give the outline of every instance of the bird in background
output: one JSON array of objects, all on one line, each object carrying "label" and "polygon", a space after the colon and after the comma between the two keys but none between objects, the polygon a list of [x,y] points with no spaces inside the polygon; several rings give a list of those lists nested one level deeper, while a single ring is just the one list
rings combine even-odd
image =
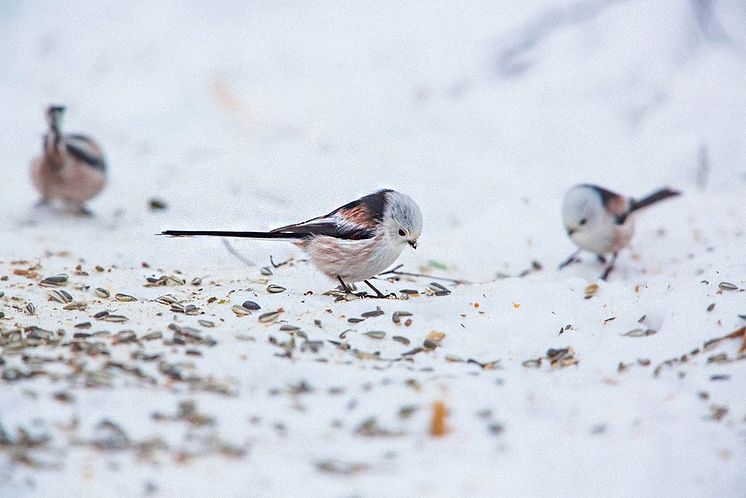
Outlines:
[{"label": "bird in background", "polygon": [[38,205],[45,205],[54,200],[60,200],[79,214],[90,215],[85,203],[98,194],[103,188],[106,182],[106,163],[100,146],[90,137],[80,134],[63,134],[61,130],[65,110],[64,106],[50,105],[46,112],[48,131],[43,139],[42,154],[34,159],[31,164],[31,174],[33,183],[41,196]]},{"label": "bird in background", "polygon": [[[578,248],[572,255],[559,266],[559,270],[574,262],[579,262],[579,254],[584,250],[595,253],[600,261],[607,265],[599,278],[605,281],[614,267],[619,251],[628,245],[634,233],[634,220],[639,210],[666,199],[680,195],[680,192],[665,188],[656,191],[638,200],[620,195],[595,185],[583,184],[571,188],[565,195],[562,210],[563,221],[568,235]],[[611,253],[611,258],[608,264],[605,256]]]},{"label": "bird in background", "polygon": [[353,293],[348,284],[362,281],[375,292],[378,298],[386,298],[369,280],[391,266],[407,246],[416,248],[422,229],[422,213],[415,201],[407,195],[391,190],[381,190],[344,205],[327,214],[303,222],[282,227],[266,232],[243,231],[167,230],[162,235],[178,237],[183,236],[203,236],[236,237],[290,241],[307,253],[311,262],[328,277],[338,280],[345,292]]}]

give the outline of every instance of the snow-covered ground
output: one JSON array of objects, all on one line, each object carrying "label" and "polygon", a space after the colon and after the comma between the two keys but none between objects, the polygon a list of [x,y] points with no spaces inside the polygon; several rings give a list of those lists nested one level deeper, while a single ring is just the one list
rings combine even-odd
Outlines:
[{"label": "snow-covered ground", "polygon": [[[266,495],[743,496],[746,485],[746,370],[743,333],[715,342],[746,325],[746,8],[741,0],[441,2],[223,2],[3,2],[0,7],[0,145],[3,151],[0,238],[0,496],[249,496]],[[401,256],[402,270],[467,281],[439,297],[426,290],[434,278],[377,281],[382,290],[399,293],[402,299],[338,302],[323,293],[334,287],[290,244],[238,240],[233,246],[256,266],[243,264],[217,240],[157,238],[154,234],[168,228],[265,229],[315,216],[383,186],[411,194],[422,207],[426,223],[418,249]],[[573,249],[560,223],[559,208],[565,190],[577,182],[592,182],[635,196],[669,184],[685,195],[652,208],[639,219],[635,238],[607,283],[595,281],[602,268],[590,258],[559,273],[555,268]],[[36,209],[27,165],[40,148],[46,104],[67,104],[66,130],[88,132],[103,144],[110,166],[110,185],[91,205],[97,216],[85,220],[50,209]],[[66,310],[40,281],[61,272],[70,276],[63,289],[83,305]],[[447,407],[445,435],[433,435],[434,406]],[[156,299],[169,293],[199,314],[185,314]],[[262,309],[240,317],[231,308],[250,299]],[[164,275],[177,276],[165,287],[148,282]],[[150,199],[165,201],[166,210],[151,210]],[[98,314],[102,311],[128,318],[122,323]],[[269,283],[287,288],[282,293],[267,293]],[[137,301],[117,301],[115,293],[133,295]],[[401,289],[421,291],[407,300]]]}]

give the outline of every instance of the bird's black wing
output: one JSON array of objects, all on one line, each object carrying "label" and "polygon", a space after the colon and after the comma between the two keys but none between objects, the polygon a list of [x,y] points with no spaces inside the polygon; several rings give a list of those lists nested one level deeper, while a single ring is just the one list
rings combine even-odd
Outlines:
[{"label": "bird's black wing", "polygon": [[65,135],[65,146],[68,153],[75,158],[87,164],[95,169],[102,171],[106,171],[106,164],[98,146],[89,138],[83,135],[73,134]]},{"label": "bird's black wing", "polygon": [[382,190],[358,199],[342,206],[324,216],[319,217],[300,223],[278,228],[271,231],[273,233],[305,233],[309,235],[323,235],[342,239],[353,240],[369,239],[375,236],[376,229],[383,219],[386,203],[386,193],[391,190]]}]

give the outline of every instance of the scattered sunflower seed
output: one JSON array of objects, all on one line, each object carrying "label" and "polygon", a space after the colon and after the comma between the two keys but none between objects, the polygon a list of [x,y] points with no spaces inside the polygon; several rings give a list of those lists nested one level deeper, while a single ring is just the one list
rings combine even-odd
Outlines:
[{"label": "scattered sunflower seed", "polygon": [[403,344],[405,345],[409,345],[411,342],[408,338],[401,336],[397,335],[392,337],[393,340]]},{"label": "scattered sunflower seed", "polygon": [[49,291],[49,300],[55,301],[64,304],[72,302],[73,298],[69,293],[62,289],[57,289]]},{"label": "scattered sunflower seed", "polygon": [[33,315],[36,313],[36,309],[35,305],[31,302],[28,302],[25,306],[25,308],[26,312],[32,315]]},{"label": "scattered sunflower seed", "polygon": [[260,315],[258,319],[260,323],[269,324],[267,323],[272,323],[278,319],[280,314],[285,310],[280,308],[277,310]]},{"label": "scattered sunflower seed", "polygon": [[131,302],[138,301],[136,300],[138,299],[133,296],[126,294],[122,293],[119,293],[115,294],[115,299],[120,302]]},{"label": "scattered sunflower seed", "polygon": [[158,339],[160,339],[163,337],[163,333],[160,331],[155,331],[149,333],[142,336],[141,340],[146,341]]},{"label": "scattered sunflower seed", "polygon": [[363,318],[367,318],[379,316],[384,314],[384,311],[381,310],[378,306],[376,310],[374,310],[362,313],[361,315]]},{"label": "scattered sunflower seed", "polygon": [[204,327],[209,328],[213,328],[215,325],[215,323],[211,321],[202,319],[200,319],[199,321],[198,319],[198,324]]},{"label": "scattered sunflower seed", "polygon": [[107,314],[101,317],[100,320],[113,323],[122,323],[128,321],[128,317],[121,315],[116,315],[108,314],[107,312]]},{"label": "scattered sunflower seed", "polygon": [[646,337],[655,334],[657,331],[650,329],[634,329],[620,335],[630,337]]},{"label": "scattered sunflower seed", "polygon": [[412,316],[412,313],[407,311],[396,311],[398,312],[394,312],[392,316],[392,320],[395,324],[399,324],[401,320],[401,316],[402,317]]},{"label": "scattered sunflower seed", "polygon": [[287,289],[281,286],[275,284],[271,284],[266,288],[267,292],[274,294],[275,293],[281,293],[287,290]]},{"label": "scattered sunflower seed", "polygon": [[738,290],[739,288],[738,286],[732,283],[728,282],[720,282],[718,287],[722,290],[729,291],[734,290]]},{"label": "scattered sunflower seed", "polygon": [[63,310],[69,311],[71,310],[75,310],[82,311],[86,309],[87,309],[87,303],[82,301],[73,301],[63,306]]},{"label": "scattered sunflower seed", "polygon": [[265,276],[270,276],[273,274],[270,268],[265,266],[260,268],[260,273]]},{"label": "scattered sunflower seed", "polygon": [[99,287],[95,289],[95,293],[98,297],[105,298],[109,298],[110,296],[110,292],[103,288]]},{"label": "scattered sunflower seed", "polygon": [[44,278],[40,283],[41,286],[48,287],[55,287],[64,286],[68,281],[69,277],[65,274],[60,274],[58,275],[52,276]]},{"label": "scattered sunflower seed", "polygon": [[598,284],[592,283],[594,284],[589,284],[585,289],[585,294],[584,299],[589,299],[595,295],[599,288]]},{"label": "scattered sunflower seed", "polygon": [[179,302],[177,298],[171,294],[166,294],[156,298],[156,302],[166,305],[171,305]]},{"label": "scattered sunflower seed", "polygon": [[243,302],[242,306],[247,309],[253,311],[255,311],[261,309],[260,305],[253,301],[248,300]]},{"label": "scattered sunflower seed", "polygon": [[373,339],[382,339],[385,337],[386,333],[382,331],[371,331],[363,333],[363,335],[367,336]]},{"label": "scattered sunflower seed", "polygon": [[231,309],[236,316],[246,316],[251,314],[251,311],[241,305],[233,305]]}]

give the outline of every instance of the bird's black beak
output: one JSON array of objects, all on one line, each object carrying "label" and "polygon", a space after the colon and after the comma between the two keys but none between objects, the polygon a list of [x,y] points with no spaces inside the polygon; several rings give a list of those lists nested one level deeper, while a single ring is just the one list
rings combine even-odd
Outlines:
[{"label": "bird's black beak", "polygon": [[417,247],[417,242],[415,241],[408,241],[409,245],[414,249],[418,248]]},{"label": "bird's black beak", "polygon": [[567,229],[567,235],[571,237],[575,232],[576,234],[577,229],[575,229],[569,228],[571,229]]}]

